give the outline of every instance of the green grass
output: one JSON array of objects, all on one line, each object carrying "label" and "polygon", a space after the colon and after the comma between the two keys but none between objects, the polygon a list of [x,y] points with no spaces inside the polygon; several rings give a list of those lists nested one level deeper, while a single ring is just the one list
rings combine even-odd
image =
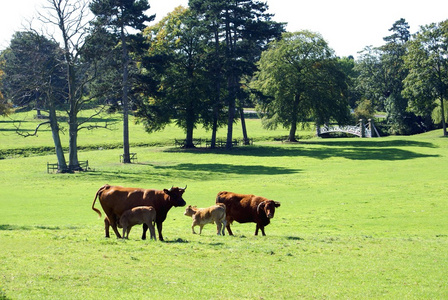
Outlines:
[{"label": "green grass", "polygon": [[[79,151],[80,160],[88,160],[95,171],[75,174],[47,174],[45,164],[55,160],[54,155],[37,155],[0,160],[0,299],[101,299],[108,297],[123,299],[331,299],[339,298],[362,299],[446,299],[448,295],[448,189],[446,182],[448,139],[441,137],[441,130],[411,137],[392,137],[373,139],[308,139],[296,145],[272,141],[277,137],[286,135],[285,131],[268,132],[261,129],[258,120],[250,120],[249,134],[258,139],[254,146],[242,147],[232,150],[180,150],[162,142],[167,139],[182,138],[182,131],[171,126],[161,133],[147,135],[139,125],[133,125],[131,135],[148,144],[156,140],[163,141],[156,147],[132,147],[138,154],[138,164],[124,165],[117,160],[122,149]],[[191,234],[191,218],[183,215],[184,208],[174,208],[169,212],[163,231],[166,242],[140,241],[141,227],[133,227],[129,240],[104,239],[103,222],[90,207],[97,189],[105,183],[116,185],[163,189],[167,187],[189,185],[184,197],[188,204],[202,207],[213,205],[217,192],[224,190],[261,195],[281,202],[272,223],[266,227],[266,237],[254,236],[255,224],[233,224],[234,236],[215,236],[216,227],[206,225],[201,236]],[[0,128],[1,150],[51,145],[51,141],[42,136],[22,145],[11,132]],[[99,148],[107,141],[120,142],[121,131],[91,131],[91,140],[84,136],[81,145],[91,144]],[[198,137],[209,134],[199,128]]]}]

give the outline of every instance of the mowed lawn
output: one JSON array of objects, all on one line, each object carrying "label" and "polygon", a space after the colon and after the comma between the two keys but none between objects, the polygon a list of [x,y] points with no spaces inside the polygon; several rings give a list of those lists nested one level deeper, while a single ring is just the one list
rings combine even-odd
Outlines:
[{"label": "mowed lawn", "polygon": [[[372,139],[349,138],[331,139],[307,138],[296,144],[284,143],[276,140],[288,133],[284,130],[263,131],[258,120],[248,120],[249,134],[255,138],[254,146],[240,147],[231,151],[202,149],[182,150],[173,147],[171,140],[183,137],[182,130],[172,127],[153,135],[147,135],[139,125],[132,125],[131,138],[132,152],[138,152],[138,164],[123,165],[119,161],[120,149],[106,149],[102,145],[113,139],[113,143],[120,143],[120,130],[85,132],[80,144],[98,145],[97,149],[78,153],[81,160],[88,160],[94,171],[72,174],[46,174],[46,162],[55,162],[55,155],[16,157],[0,160],[0,299],[250,299],[403,299],[448,299],[448,187],[446,177],[448,166],[448,139],[441,137],[441,130],[410,137],[388,137]],[[206,225],[201,236],[191,234],[191,218],[183,215],[184,208],[171,208],[163,229],[166,242],[141,240],[141,226],[132,228],[129,240],[104,239],[104,223],[91,208],[96,191],[106,184],[160,189],[188,185],[184,198],[188,204],[204,207],[213,205],[217,193],[223,190],[260,195],[281,202],[271,223],[265,228],[267,236],[254,236],[255,224],[233,224],[234,236],[216,236],[215,225]],[[0,149],[13,149],[51,145],[51,139],[45,134],[26,142],[15,136],[8,120],[0,121]],[[158,139],[155,147],[138,147],[138,144],[150,144]],[[198,137],[208,137],[208,133],[199,128]],[[302,133],[307,136],[313,133],[309,130]]]}]

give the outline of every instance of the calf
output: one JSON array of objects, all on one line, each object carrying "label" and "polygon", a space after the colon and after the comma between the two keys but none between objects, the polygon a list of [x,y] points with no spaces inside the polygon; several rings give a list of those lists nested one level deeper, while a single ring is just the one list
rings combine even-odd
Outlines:
[{"label": "calf", "polygon": [[193,220],[192,227],[192,233],[195,234],[194,227],[196,226],[200,226],[200,234],[201,234],[203,226],[210,223],[216,223],[217,227],[217,235],[225,235],[226,219],[226,210],[225,205],[219,204],[206,208],[202,208],[192,207],[190,204],[186,209],[184,215],[191,216]]},{"label": "calf", "polygon": [[150,233],[150,237],[156,240],[155,229],[154,225],[156,220],[156,213],[155,209],[151,206],[138,206],[131,209],[125,211],[120,218],[119,223],[123,229],[123,238],[128,238],[130,230],[131,230],[132,226],[139,224],[145,224],[148,226]]}]

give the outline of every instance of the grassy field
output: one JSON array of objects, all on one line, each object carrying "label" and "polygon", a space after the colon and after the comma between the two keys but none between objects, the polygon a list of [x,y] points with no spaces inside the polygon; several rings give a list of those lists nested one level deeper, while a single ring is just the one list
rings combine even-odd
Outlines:
[{"label": "grassy field", "polygon": [[[149,135],[138,125],[133,125],[131,131],[132,152],[138,152],[138,164],[122,165],[118,160],[121,149],[108,149],[102,144],[120,144],[121,136],[119,129],[80,133],[80,145],[96,149],[78,153],[81,160],[88,160],[95,171],[75,174],[46,174],[46,163],[55,161],[54,154],[23,156],[12,155],[0,161],[0,299],[191,299],[366,299],[448,299],[448,188],[446,184],[446,173],[448,169],[448,139],[441,137],[441,130],[410,137],[322,139],[312,138],[297,144],[282,143],[274,140],[288,133],[284,130],[270,132],[262,130],[258,120],[249,120],[249,133],[256,141],[254,145],[231,150],[181,150],[173,148],[171,141],[184,135],[181,130],[171,127],[160,133]],[[141,241],[141,227],[132,228],[129,240],[105,239],[103,222],[90,207],[97,189],[105,183],[159,189],[189,185],[183,198],[190,204],[202,207],[213,205],[217,192],[224,190],[261,195],[282,203],[270,225],[266,227],[266,237],[254,236],[255,224],[233,224],[234,236],[215,236],[215,226],[206,225],[201,236],[191,234],[191,218],[182,215],[185,208],[172,208],[164,225],[165,242]],[[25,141],[14,134],[11,119],[0,119],[0,150],[10,154],[23,148],[52,147],[49,132]],[[35,121],[21,115],[27,127],[32,128]],[[208,137],[208,133],[199,129],[196,137]],[[147,147],[137,146],[143,144],[159,146]]]}]

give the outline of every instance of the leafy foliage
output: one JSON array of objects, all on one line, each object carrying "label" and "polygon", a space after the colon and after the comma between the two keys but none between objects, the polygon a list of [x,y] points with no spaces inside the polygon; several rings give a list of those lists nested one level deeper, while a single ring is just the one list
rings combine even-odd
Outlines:
[{"label": "leafy foliage", "polygon": [[412,110],[418,114],[423,115],[430,116],[434,109],[439,108],[440,118],[444,131],[444,135],[448,135],[446,128],[446,120],[444,103],[447,98],[448,80],[448,51],[446,46],[448,42],[448,21],[437,24],[434,23],[426,26],[421,27],[421,31],[417,33],[414,39],[409,43],[409,50],[406,59],[406,64],[409,69],[409,73],[404,82],[405,87],[403,94],[410,99],[410,106]]},{"label": "leafy foliage", "polygon": [[278,125],[290,128],[289,141],[295,141],[296,127],[298,123],[311,119],[320,124],[328,123],[332,117],[342,123],[348,118],[348,102],[345,94],[347,89],[346,77],[332,51],[322,37],[318,34],[307,31],[283,34],[282,39],[271,43],[269,49],[263,53],[259,62],[259,70],[251,84],[252,87],[268,96],[260,104],[258,109],[264,114],[264,123],[267,128],[274,128]]}]

